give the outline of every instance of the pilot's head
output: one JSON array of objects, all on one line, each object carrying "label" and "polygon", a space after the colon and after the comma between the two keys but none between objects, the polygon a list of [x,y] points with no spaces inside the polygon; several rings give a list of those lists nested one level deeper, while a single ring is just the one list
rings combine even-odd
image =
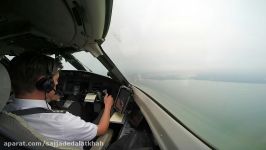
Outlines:
[{"label": "pilot's head", "polygon": [[58,83],[59,74],[59,70],[62,69],[62,64],[54,59],[48,56],[36,53],[26,52],[12,59],[10,66],[10,74],[12,85],[15,95],[15,97],[19,98],[38,99],[56,100],[60,98],[55,92],[56,86]]}]

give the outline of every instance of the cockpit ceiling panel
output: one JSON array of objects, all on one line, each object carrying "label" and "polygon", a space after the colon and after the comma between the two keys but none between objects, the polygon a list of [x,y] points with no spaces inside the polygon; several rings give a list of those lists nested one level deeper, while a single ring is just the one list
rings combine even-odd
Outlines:
[{"label": "cockpit ceiling panel", "polygon": [[81,0],[44,0],[29,0],[25,1],[17,0],[12,0],[8,1],[0,1],[0,28],[1,26],[0,40],[7,37],[28,33],[45,38],[48,41],[60,47],[72,47],[78,50],[82,48],[89,43],[96,43],[96,41],[102,40],[104,30],[106,11],[106,1],[104,0],[91,1]]}]

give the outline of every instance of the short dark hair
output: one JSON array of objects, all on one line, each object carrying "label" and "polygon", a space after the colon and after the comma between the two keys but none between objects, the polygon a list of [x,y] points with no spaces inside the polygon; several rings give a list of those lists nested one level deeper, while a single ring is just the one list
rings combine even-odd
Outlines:
[{"label": "short dark hair", "polygon": [[43,76],[52,76],[56,73],[61,69],[62,69],[62,64],[51,57],[42,54],[30,52],[27,52],[13,58],[10,64],[10,74],[12,86],[15,94],[20,94],[29,93],[36,89],[36,83],[42,75]]}]

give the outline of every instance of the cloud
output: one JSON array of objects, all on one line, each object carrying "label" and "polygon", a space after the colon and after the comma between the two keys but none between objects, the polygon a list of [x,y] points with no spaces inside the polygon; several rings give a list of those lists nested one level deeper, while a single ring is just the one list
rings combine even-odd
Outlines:
[{"label": "cloud", "polygon": [[113,16],[109,32],[103,47],[106,52],[114,61],[123,72],[130,73],[164,72],[183,71],[187,71],[196,73],[217,72],[245,72],[266,73],[266,45],[264,41],[266,38],[266,6],[264,1],[240,1],[222,0],[218,1],[208,0],[201,1],[193,0],[182,1],[176,0],[165,0],[163,3],[158,0],[150,1],[136,0],[132,1],[126,0],[116,0],[114,3]]}]

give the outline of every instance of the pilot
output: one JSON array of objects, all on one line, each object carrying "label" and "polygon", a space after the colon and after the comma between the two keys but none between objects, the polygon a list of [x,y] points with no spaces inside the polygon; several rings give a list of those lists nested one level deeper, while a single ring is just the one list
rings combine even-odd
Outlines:
[{"label": "pilot", "polygon": [[104,103],[105,105],[103,113],[98,125],[88,122],[86,122],[79,117],[75,116],[68,112],[52,112],[51,108],[47,101],[57,100],[60,98],[57,94],[56,85],[58,84],[59,70],[62,69],[62,65],[49,56],[35,53],[24,53],[14,58],[13,58],[10,64],[10,75],[15,98],[14,101],[6,106],[6,110],[10,112],[18,112],[18,110],[24,110],[28,109],[32,113],[21,115],[27,122],[32,127],[44,136],[56,141],[90,141],[96,136],[102,135],[107,132],[109,124],[111,108],[113,104],[113,99],[111,95],[106,95],[104,98]]}]

